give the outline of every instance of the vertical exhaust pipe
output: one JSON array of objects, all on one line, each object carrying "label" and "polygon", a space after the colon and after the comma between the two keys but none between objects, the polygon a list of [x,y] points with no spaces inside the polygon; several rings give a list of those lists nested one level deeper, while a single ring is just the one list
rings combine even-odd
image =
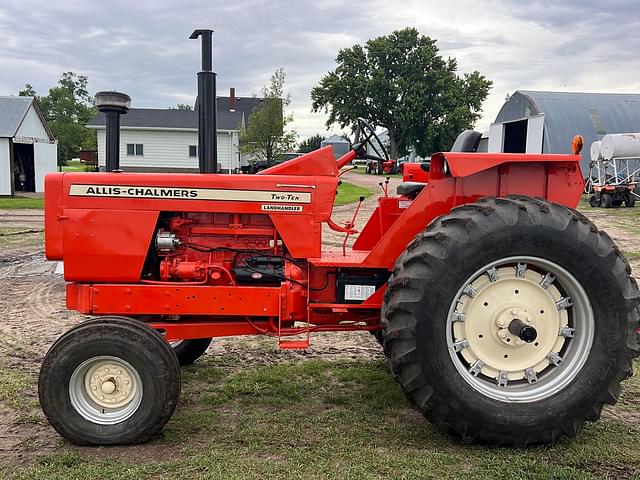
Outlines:
[{"label": "vertical exhaust pipe", "polygon": [[213,30],[205,29],[197,29],[190,35],[189,39],[196,39],[202,36],[202,69],[198,74],[198,98],[199,138],[198,142],[199,168],[199,173],[217,173],[217,150],[216,105],[216,74],[212,70],[212,36]]},{"label": "vertical exhaust pipe", "polygon": [[106,119],[106,165],[105,170],[109,172],[120,170],[120,115],[128,113],[132,99],[126,94],[114,91],[102,91],[95,94],[95,104],[99,111],[105,113]]}]

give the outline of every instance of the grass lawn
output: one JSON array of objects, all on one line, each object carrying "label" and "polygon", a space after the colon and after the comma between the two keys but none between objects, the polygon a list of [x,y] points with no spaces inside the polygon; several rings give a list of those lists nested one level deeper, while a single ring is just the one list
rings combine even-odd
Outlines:
[{"label": "grass lawn", "polygon": [[[55,453],[39,455],[34,451],[35,460],[30,466],[6,465],[7,478],[26,479],[160,479],[189,478],[236,479],[478,479],[562,479],[635,478],[640,474],[640,450],[637,446],[640,425],[624,420],[626,411],[632,417],[640,388],[637,376],[627,381],[617,415],[606,414],[600,422],[587,424],[577,440],[563,440],[553,446],[526,449],[492,448],[464,443],[438,431],[408,404],[383,360],[312,360],[265,365],[255,364],[238,371],[233,363],[241,360],[237,353],[216,357],[208,354],[194,366],[183,369],[183,390],[181,404],[162,436],[142,447],[79,448],[66,444]],[[15,397],[27,383],[36,381],[27,377],[3,376],[0,371],[0,401]]]},{"label": "grass lawn", "polygon": [[76,161],[71,161],[66,165],[62,167],[62,171],[65,172],[85,172],[85,165],[78,160],[74,160]]},{"label": "grass lawn", "polygon": [[583,196],[577,208],[588,216],[590,212],[601,215],[603,214],[610,219],[611,223],[615,226],[633,234],[640,235],[640,203],[637,207],[630,208],[623,206],[611,208],[603,208],[599,207],[595,208],[589,206],[587,194]]},{"label": "grass lawn", "polygon": [[44,205],[44,198],[34,198],[28,197],[17,196],[13,197],[0,197],[0,209],[43,209]]},{"label": "grass lawn", "polygon": [[336,197],[334,205],[343,205],[351,203],[357,202],[361,196],[365,198],[371,196],[373,192],[369,189],[365,187],[360,186],[346,182],[342,182],[342,183],[338,188],[338,193]]}]

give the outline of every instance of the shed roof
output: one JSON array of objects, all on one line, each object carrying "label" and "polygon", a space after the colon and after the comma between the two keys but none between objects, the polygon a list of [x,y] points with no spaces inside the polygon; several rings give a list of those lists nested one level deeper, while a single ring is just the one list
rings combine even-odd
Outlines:
[{"label": "shed roof", "polygon": [[50,139],[53,141],[54,137],[41,111],[37,102],[34,97],[12,96],[0,96],[0,138],[11,138],[15,136],[30,108],[33,105]]},{"label": "shed roof", "polygon": [[571,153],[571,141],[574,135],[579,134],[583,136],[587,152],[592,142],[600,139],[607,133],[640,132],[640,94],[585,93],[571,92],[557,92],[517,90],[502,107],[496,119],[496,123],[513,121],[544,113],[545,117],[545,126],[543,144],[543,153]]},{"label": "shed roof", "polygon": [[332,144],[350,144],[350,142],[345,139],[337,134],[333,134],[321,142],[321,146]]},{"label": "shed roof", "polygon": [[[198,112],[194,111],[171,109],[159,109],[133,108],[126,114],[121,116],[120,120],[120,124],[122,128],[130,127],[139,128],[198,129]],[[217,130],[239,130],[244,123],[245,118],[243,112],[239,111],[231,112],[224,112],[218,111],[217,116]],[[105,115],[99,112],[88,124],[89,127],[100,128],[105,126]]]}]

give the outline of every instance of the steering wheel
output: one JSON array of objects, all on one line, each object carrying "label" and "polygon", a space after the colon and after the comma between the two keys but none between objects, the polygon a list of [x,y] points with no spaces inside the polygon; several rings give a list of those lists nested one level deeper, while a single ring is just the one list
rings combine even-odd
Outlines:
[{"label": "steering wheel", "polygon": [[[357,122],[357,126],[355,138],[355,143],[353,148],[357,153],[360,158],[374,160],[384,162],[388,161],[390,158],[384,146],[371,124],[361,117],[358,117]],[[372,155],[368,153],[366,147],[367,145],[371,146],[376,155]]]}]

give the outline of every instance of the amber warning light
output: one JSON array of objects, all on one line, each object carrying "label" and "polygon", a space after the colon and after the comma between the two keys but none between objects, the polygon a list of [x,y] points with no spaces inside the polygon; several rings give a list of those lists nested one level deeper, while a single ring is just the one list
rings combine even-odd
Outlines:
[{"label": "amber warning light", "polygon": [[576,135],[573,137],[572,144],[572,150],[575,155],[581,154],[580,153],[583,147],[583,137],[580,135]]}]

